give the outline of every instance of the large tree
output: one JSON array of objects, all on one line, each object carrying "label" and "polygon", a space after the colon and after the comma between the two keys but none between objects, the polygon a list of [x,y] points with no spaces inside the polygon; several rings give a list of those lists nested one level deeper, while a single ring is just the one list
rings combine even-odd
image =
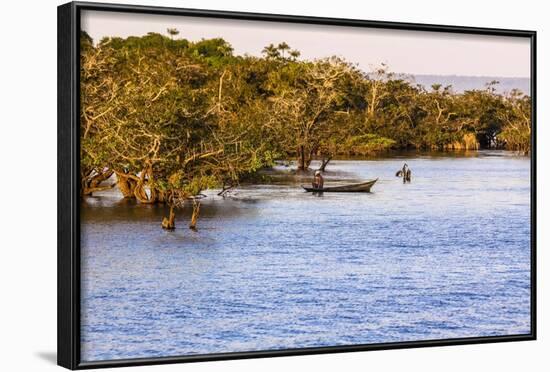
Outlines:
[{"label": "large tree", "polygon": [[[170,213],[163,226],[170,229],[174,227],[175,208],[192,201],[194,208],[191,227],[195,226],[200,204],[197,200],[202,190],[229,183],[237,183],[240,177],[261,167],[269,153],[263,150],[257,135],[251,136],[250,117],[257,105],[246,92],[247,84],[237,84],[243,79],[235,68],[211,66],[208,53],[197,55],[192,51],[162,47],[167,40],[159,40],[158,44],[136,45],[134,39],[129,47],[118,41],[116,48],[112,47],[110,40],[104,40],[95,49],[83,54],[82,150],[84,162],[117,175],[120,189],[126,197],[136,197],[140,203],[169,203]],[[250,102],[244,107],[239,96]],[[220,51],[216,49],[213,53],[217,58]],[[216,41],[213,45],[225,45]],[[266,110],[255,110],[262,113]]]},{"label": "large tree", "polygon": [[289,63],[282,66],[271,74],[270,88],[274,92],[271,98],[273,111],[272,117],[287,144],[287,152],[296,154],[299,170],[306,170],[319,150],[322,142],[333,133],[331,127],[342,124],[337,118],[343,113],[338,106],[343,102],[343,90],[340,82],[345,75],[351,73],[353,66],[338,58],[330,58],[307,63]]}]

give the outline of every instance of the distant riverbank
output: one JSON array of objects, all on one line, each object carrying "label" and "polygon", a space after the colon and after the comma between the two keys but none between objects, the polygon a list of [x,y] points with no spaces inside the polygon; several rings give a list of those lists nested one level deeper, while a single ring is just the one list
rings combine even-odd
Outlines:
[{"label": "distant riverbank", "polygon": [[440,84],[444,86],[452,85],[454,92],[461,93],[468,90],[485,89],[486,85],[494,81],[498,81],[500,83],[493,86],[498,94],[502,94],[517,89],[521,91],[526,95],[530,95],[530,78],[516,77],[499,77],[477,76],[443,75],[409,75],[415,80],[413,81],[429,90],[433,84]]}]

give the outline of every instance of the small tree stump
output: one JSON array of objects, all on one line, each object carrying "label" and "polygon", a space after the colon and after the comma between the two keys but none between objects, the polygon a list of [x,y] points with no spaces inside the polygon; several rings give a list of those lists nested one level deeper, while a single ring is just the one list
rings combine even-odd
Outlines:
[{"label": "small tree stump", "polygon": [[200,211],[200,202],[195,199],[193,199],[193,210],[190,223],[189,228],[193,230],[196,230],[196,226]]},{"label": "small tree stump", "polygon": [[171,206],[170,209],[169,216],[168,218],[164,217],[162,221],[162,228],[168,230],[174,230],[175,228],[175,215],[174,206]]}]

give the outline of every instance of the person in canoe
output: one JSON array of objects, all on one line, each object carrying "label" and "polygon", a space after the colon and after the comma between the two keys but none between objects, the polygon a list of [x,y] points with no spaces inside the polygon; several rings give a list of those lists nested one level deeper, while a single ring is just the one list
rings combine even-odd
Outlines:
[{"label": "person in canoe", "polygon": [[316,172],[315,170],[313,181],[312,183],[312,187],[316,189],[322,189],[324,184],[324,180],[321,174],[321,171],[317,170]]}]

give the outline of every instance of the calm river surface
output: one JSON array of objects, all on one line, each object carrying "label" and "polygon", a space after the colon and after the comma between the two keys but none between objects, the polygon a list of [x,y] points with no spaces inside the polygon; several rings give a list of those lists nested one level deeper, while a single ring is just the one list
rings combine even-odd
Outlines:
[{"label": "calm river surface", "polygon": [[[261,350],[530,333],[530,159],[503,152],[481,152],[471,157],[421,156],[372,160],[335,160],[328,165],[324,184],[380,178],[370,194],[304,193],[298,185],[311,181],[278,176],[272,184],[242,187],[226,200],[211,192],[202,205],[197,232],[187,229],[190,210],[179,211],[175,232],[162,231],[159,224],[166,211],[163,206],[146,206],[121,200],[116,190],[98,194],[82,202],[82,329],[82,357],[84,361]],[[412,170],[412,184],[405,184],[394,175],[406,160]]]}]

